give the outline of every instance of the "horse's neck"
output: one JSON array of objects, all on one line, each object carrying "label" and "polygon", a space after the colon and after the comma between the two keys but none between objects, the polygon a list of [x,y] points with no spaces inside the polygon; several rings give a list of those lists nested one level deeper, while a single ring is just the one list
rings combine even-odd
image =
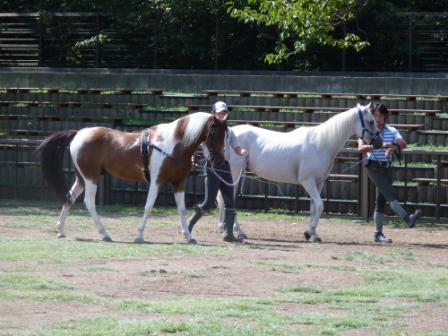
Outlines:
[{"label": "horse's neck", "polygon": [[199,146],[200,144],[206,140],[206,135],[208,131],[208,129],[205,125],[200,128],[195,129],[195,130],[194,134],[189,134],[189,135],[186,139],[182,139],[182,144],[184,149],[184,153],[183,154],[188,157],[191,157]]},{"label": "horse's neck", "polygon": [[318,142],[319,150],[325,150],[330,152],[335,156],[338,154],[352,135],[355,134],[354,125],[353,114],[351,110],[336,115],[328,120],[328,121],[316,127],[316,130],[318,130]]}]

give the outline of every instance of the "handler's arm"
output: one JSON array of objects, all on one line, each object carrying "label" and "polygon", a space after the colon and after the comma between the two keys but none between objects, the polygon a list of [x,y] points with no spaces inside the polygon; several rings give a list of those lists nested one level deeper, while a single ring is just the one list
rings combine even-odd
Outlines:
[{"label": "handler's arm", "polygon": [[372,145],[368,145],[361,139],[359,139],[358,142],[358,153],[363,154],[368,152],[372,152],[374,149]]}]

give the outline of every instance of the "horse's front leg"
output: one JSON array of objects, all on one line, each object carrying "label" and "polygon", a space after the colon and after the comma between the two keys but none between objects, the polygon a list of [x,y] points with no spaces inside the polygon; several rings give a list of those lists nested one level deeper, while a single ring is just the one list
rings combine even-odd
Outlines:
[{"label": "horse's front leg", "polygon": [[188,224],[186,218],[185,194],[185,193],[183,189],[175,191],[174,195],[176,203],[180,217],[182,229],[182,235],[186,238],[188,243],[193,244],[197,244],[197,240],[191,235],[191,233],[188,228]]},{"label": "horse's front leg", "polygon": [[139,243],[143,243],[144,239],[143,234],[148,217],[151,212],[156,199],[159,192],[160,187],[155,184],[155,182],[152,182],[149,189],[143,215],[139,224],[137,231],[137,235],[134,241],[134,242]]},{"label": "horse's front leg", "polygon": [[57,229],[58,233],[57,238],[65,238],[66,236],[64,232],[64,227],[66,218],[70,209],[76,200],[79,195],[84,191],[84,185],[83,181],[79,180],[77,176],[74,184],[70,190],[67,195],[67,200],[62,209],[59,217],[57,223]]},{"label": "horse's front leg", "polygon": [[308,242],[312,235],[314,242],[323,242],[319,236],[316,231],[317,225],[324,208],[323,200],[320,195],[320,192],[323,186],[323,182],[316,184],[314,180],[308,180],[302,183],[303,186],[310,196],[311,199],[310,204],[310,225],[308,229],[304,233],[305,238]]}]

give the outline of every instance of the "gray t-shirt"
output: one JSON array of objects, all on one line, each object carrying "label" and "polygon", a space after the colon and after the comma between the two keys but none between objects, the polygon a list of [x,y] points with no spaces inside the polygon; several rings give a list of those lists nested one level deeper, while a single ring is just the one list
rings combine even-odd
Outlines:
[{"label": "gray t-shirt", "polygon": [[[225,160],[229,161],[230,159],[230,150],[239,147],[240,145],[234,133],[231,128],[228,128],[227,137],[226,135],[225,142]],[[204,142],[200,144],[203,152],[204,157],[208,159],[210,154],[208,149]]]}]

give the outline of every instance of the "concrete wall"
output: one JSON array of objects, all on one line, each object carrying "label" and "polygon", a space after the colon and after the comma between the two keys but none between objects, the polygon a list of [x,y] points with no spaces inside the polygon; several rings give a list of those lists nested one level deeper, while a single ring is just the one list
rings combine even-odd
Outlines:
[{"label": "concrete wall", "polygon": [[135,89],[154,88],[187,93],[199,93],[207,89],[222,89],[245,90],[324,92],[366,93],[424,94],[431,95],[448,95],[448,74],[388,73],[315,73],[278,72],[190,71],[161,70],[97,69],[22,68],[0,68],[0,87],[83,88],[130,88]]}]

